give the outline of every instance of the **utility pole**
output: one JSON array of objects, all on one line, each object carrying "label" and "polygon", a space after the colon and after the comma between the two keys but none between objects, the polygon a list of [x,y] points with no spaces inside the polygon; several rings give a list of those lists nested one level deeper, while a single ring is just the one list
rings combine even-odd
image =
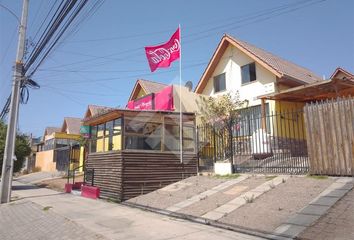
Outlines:
[{"label": "utility pole", "polygon": [[7,133],[4,152],[3,165],[1,178],[0,199],[0,203],[6,203],[10,202],[11,198],[11,192],[14,160],[16,159],[15,153],[15,145],[18,115],[19,108],[20,92],[21,82],[24,78],[23,67],[23,59],[25,48],[26,31],[27,23],[28,8],[29,0],[23,0],[23,4],[21,22],[19,28],[19,35],[17,51],[14,73],[13,80],[11,98],[9,116],[7,129]]}]

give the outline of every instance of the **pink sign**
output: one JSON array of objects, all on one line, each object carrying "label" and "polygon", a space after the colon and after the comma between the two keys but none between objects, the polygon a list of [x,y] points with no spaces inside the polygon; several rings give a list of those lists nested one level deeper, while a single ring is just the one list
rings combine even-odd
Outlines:
[{"label": "pink sign", "polygon": [[173,86],[168,86],[161,91],[155,94],[155,110],[159,110],[172,111],[174,110],[173,91]]},{"label": "pink sign", "polygon": [[151,94],[144,97],[134,100],[132,108],[129,109],[140,110],[153,110],[154,108],[154,94]]},{"label": "pink sign", "polygon": [[170,86],[166,87],[161,91],[157,93],[153,93],[138,99],[134,100],[128,102],[127,107],[128,109],[137,110],[154,110],[173,111],[174,109],[173,88],[173,86]]}]

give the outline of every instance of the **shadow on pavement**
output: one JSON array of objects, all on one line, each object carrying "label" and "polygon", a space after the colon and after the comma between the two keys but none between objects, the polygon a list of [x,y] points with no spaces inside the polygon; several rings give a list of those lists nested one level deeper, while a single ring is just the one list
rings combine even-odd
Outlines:
[{"label": "shadow on pavement", "polygon": [[27,190],[38,189],[39,187],[31,185],[20,185],[18,186],[12,186],[12,190]]}]

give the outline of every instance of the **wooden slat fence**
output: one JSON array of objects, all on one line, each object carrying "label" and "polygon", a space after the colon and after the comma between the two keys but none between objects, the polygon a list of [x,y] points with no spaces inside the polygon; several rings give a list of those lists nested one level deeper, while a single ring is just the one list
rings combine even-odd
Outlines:
[{"label": "wooden slat fence", "polygon": [[309,158],[310,162],[310,174],[332,175],[341,176],[354,176],[354,97],[349,97],[347,98],[341,98],[307,104],[304,108],[305,120],[305,125]]},{"label": "wooden slat fence", "polygon": [[140,195],[145,194],[186,178],[197,174],[197,158],[195,153],[185,153],[183,163],[181,165],[178,153],[160,152],[152,152],[127,150],[125,151],[116,151],[100,153],[93,153],[89,154],[86,163],[86,170],[94,170],[94,185],[100,188],[102,198],[109,198],[113,200],[124,201]]}]

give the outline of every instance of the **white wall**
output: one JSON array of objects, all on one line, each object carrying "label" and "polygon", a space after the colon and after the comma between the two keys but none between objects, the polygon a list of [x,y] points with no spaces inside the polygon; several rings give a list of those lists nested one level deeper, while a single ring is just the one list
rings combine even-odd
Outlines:
[{"label": "white wall", "polygon": [[[217,65],[215,70],[202,93],[203,94],[211,96],[215,96],[229,92],[234,92],[239,91],[240,96],[240,100],[249,100],[249,106],[252,106],[261,104],[261,101],[257,99],[258,96],[266,94],[264,85],[269,83],[276,82],[276,76],[272,73],[260,65],[261,64],[256,63],[256,74],[257,80],[247,84],[242,85],[241,80],[241,66],[251,63],[255,61],[236,48],[230,45],[226,50],[224,54]],[[213,77],[220,74],[225,72],[226,78],[226,91],[214,93],[213,81]],[[276,86],[274,86],[274,90],[276,91]]]}]

